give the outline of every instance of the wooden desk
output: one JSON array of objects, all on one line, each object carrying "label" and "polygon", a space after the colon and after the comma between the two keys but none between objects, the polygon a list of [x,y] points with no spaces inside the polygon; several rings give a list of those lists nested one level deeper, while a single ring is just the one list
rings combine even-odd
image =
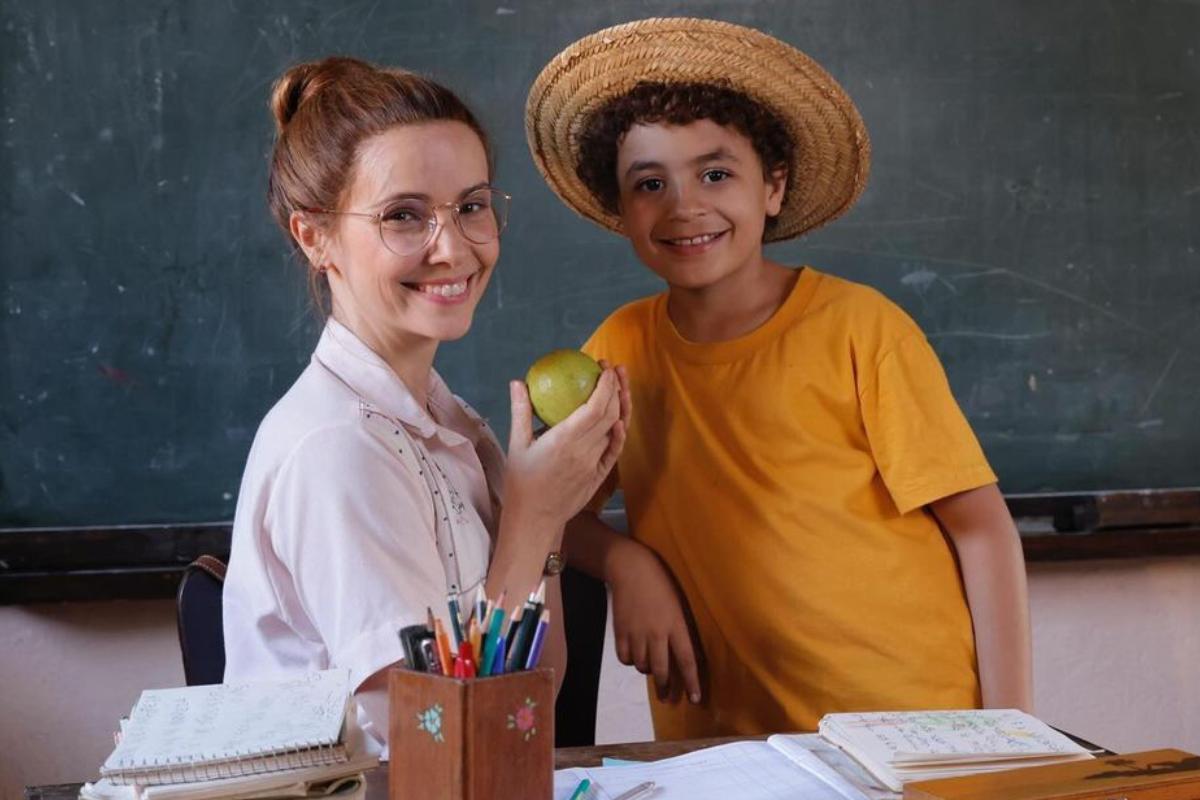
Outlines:
[{"label": "wooden desk", "polygon": [[[634,760],[655,760],[679,755],[712,746],[750,739],[765,739],[765,736],[753,737],[727,737],[674,741],[625,743],[586,747],[558,748],[555,753],[555,769],[561,769],[573,767],[599,766],[604,757]],[[25,800],[77,800],[80,783],[25,787]],[[387,800],[388,768],[386,764],[368,774],[367,800]]]},{"label": "wooden desk", "polygon": [[[672,741],[658,741],[612,744],[587,747],[557,748],[555,754],[555,769],[599,766],[603,758],[610,758],[649,761],[672,757],[708,747],[739,741],[767,739],[766,735],[746,737],[738,736]],[[26,787],[25,800],[77,800],[80,783]],[[387,800],[388,768],[386,764],[368,774],[367,800]],[[1092,743],[1068,733],[1067,735],[1089,749],[1100,749]]]}]

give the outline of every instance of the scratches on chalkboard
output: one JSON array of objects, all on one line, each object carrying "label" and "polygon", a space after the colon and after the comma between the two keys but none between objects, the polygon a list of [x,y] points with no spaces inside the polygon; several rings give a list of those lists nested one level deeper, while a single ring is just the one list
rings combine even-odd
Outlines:
[{"label": "scratches on chalkboard", "polygon": [[[923,225],[940,224],[968,219],[963,215],[949,215],[945,216],[935,216],[895,219],[869,220],[862,221],[852,220],[844,220],[839,222],[840,227],[847,228],[859,227],[873,229],[888,227],[911,227]],[[932,191],[936,191],[933,187],[929,187]]]},{"label": "scratches on chalkboard", "polygon": [[952,330],[950,331],[937,331],[928,333],[926,338],[930,339],[959,338],[972,338],[1003,341],[1026,341],[1053,336],[1053,332],[1048,330],[1023,333],[1003,333],[975,330]]},{"label": "scratches on chalkboard", "polygon": [[1074,302],[1118,323],[1124,327],[1145,334],[1152,333],[1138,323],[1079,294],[1007,267],[966,260],[937,258],[923,255],[881,252],[867,249],[827,245],[821,245],[811,249],[894,260],[907,259],[951,267],[965,268],[975,271],[962,273],[950,279],[960,280],[989,275],[1003,275],[1017,281]]},{"label": "scratches on chalkboard", "polygon": [[901,279],[901,283],[912,288],[921,293],[927,291],[935,282],[943,285],[953,293],[958,295],[958,290],[949,282],[934,271],[926,268],[920,268],[905,274]]},{"label": "scratches on chalkboard", "polygon": [[1138,417],[1143,417],[1146,413],[1159,391],[1167,375],[1174,365],[1181,352],[1180,348],[1175,348],[1157,379],[1153,385],[1149,394],[1138,413]]},{"label": "scratches on chalkboard", "polygon": [[927,190],[946,199],[957,202],[960,199],[958,195],[949,191],[920,180],[915,180],[913,185]]}]

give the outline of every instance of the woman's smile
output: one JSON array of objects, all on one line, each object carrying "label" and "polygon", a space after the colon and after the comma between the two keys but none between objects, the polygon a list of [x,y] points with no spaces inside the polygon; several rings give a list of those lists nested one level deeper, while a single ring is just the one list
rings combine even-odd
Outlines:
[{"label": "woman's smile", "polygon": [[446,305],[456,305],[467,301],[470,297],[470,292],[476,284],[476,278],[479,272],[464,276],[421,282],[403,282],[402,286],[406,289],[419,295],[424,299],[437,304]]}]

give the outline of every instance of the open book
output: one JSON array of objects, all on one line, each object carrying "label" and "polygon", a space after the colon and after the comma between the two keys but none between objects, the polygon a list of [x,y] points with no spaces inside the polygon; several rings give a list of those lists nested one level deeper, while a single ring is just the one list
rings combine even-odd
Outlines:
[{"label": "open book", "polygon": [[283,679],[144,691],[121,727],[119,743],[100,769],[102,780],[84,786],[80,797],[102,800],[142,799],[183,800],[257,795],[267,791],[272,796],[354,795],[362,790],[360,773],[379,762],[356,722],[347,670],[329,670]]},{"label": "open book", "polygon": [[1013,769],[1092,758],[1089,751],[1034,717],[1013,709],[839,713],[825,715],[819,723],[820,735],[848,753],[891,790],[899,792],[907,782]]},{"label": "open book", "polygon": [[783,798],[803,798],[807,800],[873,800],[893,795],[872,785],[873,781],[849,758],[814,734],[801,735],[774,735],[763,741],[745,741],[721,745],[658,761],[597,768],[573,768],[555,772],[554,800],[566,800],[585,777],[591,782],[588,800],[611,800],[647,781],[655,782],[652,800],[779,800]]}]

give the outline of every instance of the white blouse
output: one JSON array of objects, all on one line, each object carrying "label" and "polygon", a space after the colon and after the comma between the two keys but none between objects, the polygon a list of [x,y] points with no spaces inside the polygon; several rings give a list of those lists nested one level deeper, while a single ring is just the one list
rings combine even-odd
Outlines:
[{"label": "white blouse", "polygon": [[431,371],[428,413],[385,362],[343,325],[330,318],[306,370],[263,420],[249,455],[236,508],[230,561],[223,593],[227,682],[316,669],[349,668],[354,687],[403,656],[397,632],[403,626],[425,621],[427,606],[445,617],[448,594],[457,594],[467,607],[486,576],[492,539],[499,521],[503,454],[489,427]]}]

